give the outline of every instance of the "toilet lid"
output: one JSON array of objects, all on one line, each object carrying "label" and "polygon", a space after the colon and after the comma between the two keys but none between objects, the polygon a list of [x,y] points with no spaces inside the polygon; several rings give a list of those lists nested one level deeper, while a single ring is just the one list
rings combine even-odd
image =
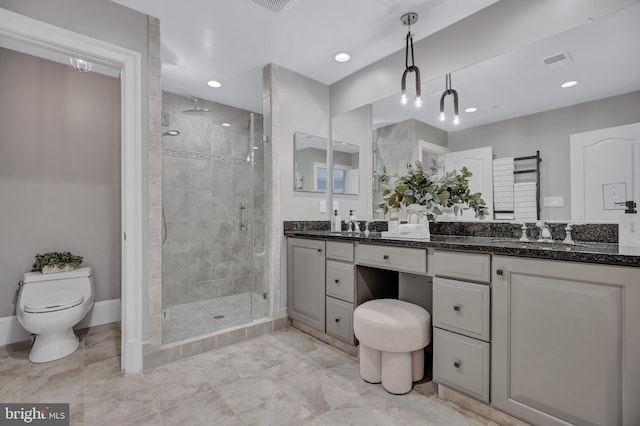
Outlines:
[{"label": "toilet lid", "polygon": [[43,291],[37,294],[33,294],[30,299],[25,305],[24,312],[33,313],[41,313],[57,311],[72,308],[84,302],[84,296],[78,296],[77,293],[69,290],[58,290],[56,291]]}]

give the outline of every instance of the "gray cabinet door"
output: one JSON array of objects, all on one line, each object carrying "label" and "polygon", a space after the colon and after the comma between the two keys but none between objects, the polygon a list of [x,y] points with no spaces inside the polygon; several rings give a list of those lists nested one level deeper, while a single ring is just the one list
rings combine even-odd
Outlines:
[{"label": "gray cabinet door", "polygon": [[323,332],[325,331],[325,241],[288,238],[288,254],[287,263],[288,275],[287,279],[288,289],[288,316]]},{"label": "gray cabinet door", "polygon": [[640,339],[638,305],[640,298],[640,269],[592,265],[494,256],[492,300],[492,405],[535,424],[547,424],[640,425],[640,351]]}]

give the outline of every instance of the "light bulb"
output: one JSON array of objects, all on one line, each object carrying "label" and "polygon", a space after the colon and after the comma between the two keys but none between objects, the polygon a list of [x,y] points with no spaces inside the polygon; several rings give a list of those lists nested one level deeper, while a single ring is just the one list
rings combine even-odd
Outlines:
[{"label": "light bulb", "polygon": [[459,123],[459,117],[460,116],[456,115],[454,117],[453,123],[454,125],[458,125]]},{"label": "light bulb", "polygon": [[406,105],[408,103],[408,99],[407,96],[406,91],[402,91],[401,97],[400,101],[402,105]]},{"label": "light bulb", "polygon": [[445,121],[445,114],[444,112],[440,112],[439,119],[441,121]]},{"label": "light bulb", "polygon": [[422,101],[421,96],[417,96],[414,104],[416,108],[420,108],[422,105]]}]

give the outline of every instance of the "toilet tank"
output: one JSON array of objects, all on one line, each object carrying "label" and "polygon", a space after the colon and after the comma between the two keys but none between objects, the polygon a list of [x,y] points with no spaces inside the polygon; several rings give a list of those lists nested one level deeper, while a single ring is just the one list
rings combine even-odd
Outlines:
[{"label": "toilet tank", "polygon": [[72,271],[56,273],[43,274],[39,272],[31,272],[25,273],[22,282],[19,293],[18,304],[21,308],[24,304],[25,300],[31,299],[31,295],[48,290],[52,290],[70,292],[84,297],[84,299],[93,301],[95,293],[92,271],[92,267],[83,267]]}]

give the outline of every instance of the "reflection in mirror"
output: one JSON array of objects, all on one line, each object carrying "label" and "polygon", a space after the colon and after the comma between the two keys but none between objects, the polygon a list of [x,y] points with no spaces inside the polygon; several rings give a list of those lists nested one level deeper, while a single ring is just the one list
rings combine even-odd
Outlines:
[{"label": "reflection in mirror", "polygon": [[327,152],[327,143],[326,139],[321,137],[295,132],[294,135],[294,191],[309,192],[327,192],[328,181]]},{"label": "reflection in mirror", "polygon": [[[399,172],[414,160],[421,158],[420,140],[442,146],[452,152],[463,151],[489,146],[493,148],[494,159],[514,159],[531,156],[540,151],[539,185],[542,220],[562,220],[581,219],[572,217],[572,190],[570,142],[571,135],[640,122],[637,113],[640,107],[640,55],[628,53],[637,51],[636,40],[640,39],[640,4],[634,5],[564,32],[459,70],[452,70],[453,86],[460,95],[460,123],[455,126],[451,120],[439,121],[439,98],[445,88],[445,76],[421,83],[424,94],[428,94],[421,109],[401,105],[399,93],[372,104],[374,180],[382,171],[383,166]],[[574,79],[578,84],[565,88],[560,85]],[[374,186],[372,205],[377,206],[376,190]],[[585,182],[594,168],[585,169]],[[518,184],[520,178],[514,174],[514,185]],[[587,211],[582,218],[591,217]],[[603,189],[597,195],[602,198]]]},{"label": "reflection in mirror", "polygon": [[359,194],[359,146],[343,142],[334,141],[332,145],[333,163],[333,192],[345,194]]}]

